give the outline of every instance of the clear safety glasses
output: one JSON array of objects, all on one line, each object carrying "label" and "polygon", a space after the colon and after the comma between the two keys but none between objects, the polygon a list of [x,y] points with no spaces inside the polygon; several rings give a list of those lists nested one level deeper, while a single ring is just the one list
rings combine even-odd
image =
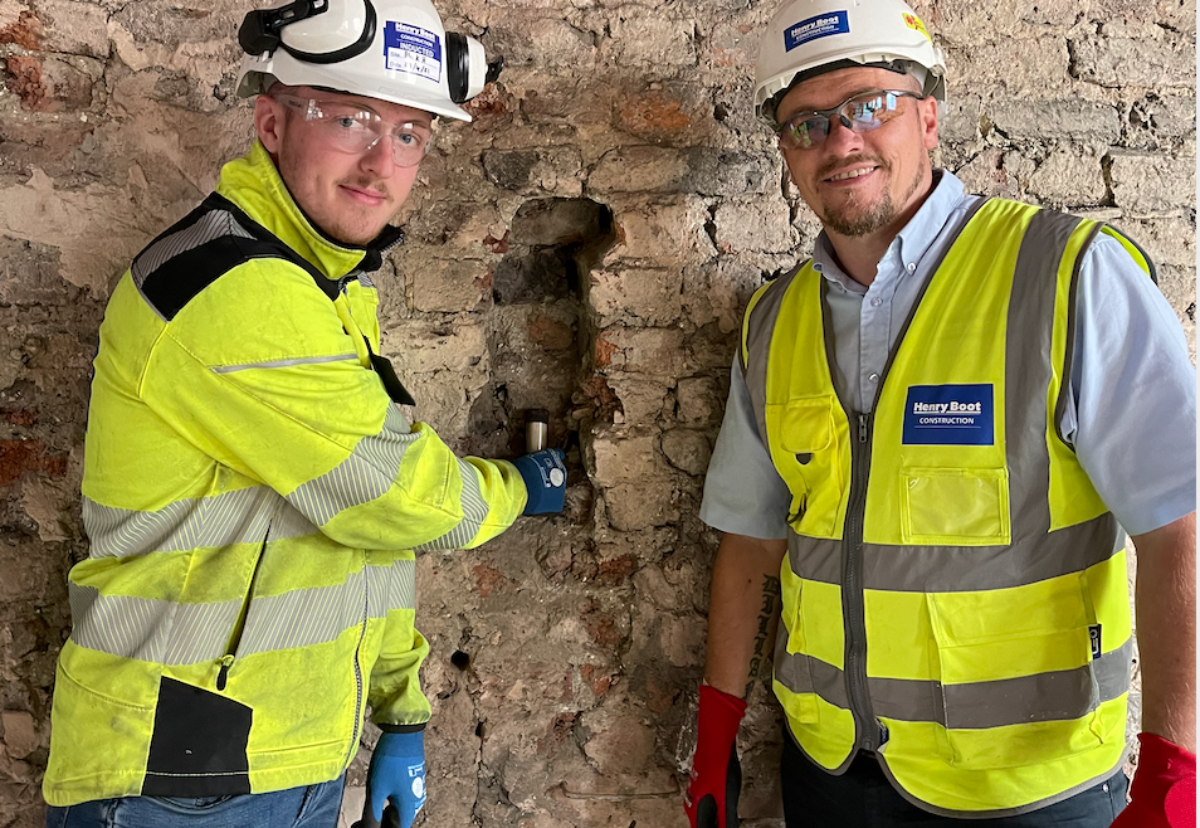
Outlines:
[{"label": "clear safety glasses", "polygon": [[909,91],[891,90],[878,90],[859,94],[830,109],[797,112],[776,127],[780,148],[787,150],[807,149],[822,144],[829,134],[832,120],[836,117],[844,127],[858,133],[870,131],[880,127],[894,116],[900,98],[912,98],[921,100],[924,96]]},{"label": "clear safety glasses", "polygon": [[312,122],[328,147],[347,154],[364,154],[389,135],[394,162],[401,167],[413,167],[420,163],[431,148],[433,138],[430,126],[424,122],[388,123],[371,109],[351,103],[313,99],[284,94],[271,96],[282,103],[301,112],[306,122]]}]

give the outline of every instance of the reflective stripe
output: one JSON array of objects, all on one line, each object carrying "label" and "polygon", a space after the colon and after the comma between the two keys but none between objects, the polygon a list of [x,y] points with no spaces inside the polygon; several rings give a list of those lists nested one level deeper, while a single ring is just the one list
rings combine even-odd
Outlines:
[{"label": "reflective stripe", "polygon": [[188,551],[199,548],[218,548],[240,543],[260,542],[266,537],[268,525],[273,523],[272,538],[299,537],[317,533],[318,529],[288,505],[277,493],[266,487],[252,487],[203,498],[190,498],[174,502],[158,511],[127,510],[100,504],[87,497],[83,497],[83,520],[91,543],[90,554],[92,558],[115,557],[120,558],[157,552]]},{"label": "reflective stripe", "polygon": [[482,496],[478,470],[468,462],[458,459],[462,485],[461,504],[464,516],[457,526],[448,533],[425,544],[415,547],[416,551],[456,549],[464,547],[475,537],[489,513],[489,508]]},{"label": "reflective stripe", "polygon": [[412,430],[409,424],[395,406],[389,404],[383,427],[379,433],[361,439],[349,457],[329,472],[303,484],[287,496],[288,500],[318,526],[325,525],[334,517],[345,510],[374,501],[385,493],[396,481],[404,454],[409,445],[421,439],[421,433]]},{"label": "reflective stripe", "polygon": [[[363,617],[363,607],[366,600],[368,618],[383,618],[391,609],[413,609],[415,605],[415,561],[398,559],[389,567],[369,567],[353,574],[341,585],[297,590],[279,595],[258,597],[253,600],[237,655],[241,657],[263,652],[315,645],[333,641],[345,630],[357,626]],[[364,582],[371,588],[364,590]]]},{"label": "reflective stripe", "polygon": [[229,366],[219,366],[211,369],[214,373],[221,374],[259,368],[266,369],[312,364],[322,364],[340,361],[358,361],[358,355],[354,353],[346,354],[280,360]]},{"label": "reflective stripe", "polygon": [[131,271],[135,283],[140,290],[145,280],[166,262],[183,253],[224,236],[232,236],[253,240],[253,235],[239,224],[231,213],[221,210],[212,210],[205,213],[194,223],[154,243],[139,255],[132,264]]},{"label": "reflective stripe", "polygon": [[388,567],[370,566],[365,569],[370,599],[369,616],[382,618],[392,609],[415,609],[415,560],[396,560]]},{"label": "reflective stripe", "polygon": [[68,583],[73,623],[71,638],[80,646],[123,657],[168,665],[189,664],[218,659],[223,655],[231,631],[236,622],[243,602],[239,599],[205,604],[178,604],[166,601],[118,595],[102,595],[94,588]]},{"label": "reflective stripe", "polygon": [[[1006,444],[1006,463],[1009,470],[1009,502],[1014,545],[1024,540],[1058,546],[1047,554],[1064,553],[1073,539],[1079,543],[1100,541],[1096,535],[1074,539],[1076,527],[1065,529],[1042,541],[1051,526],[1048,486],[1050,478],[1050,459],[1047,441],[1047,392],[1052,380],[1051,361],[1058,273],[1070,237],[1081,221],[1078,217],[1043,209],[1034,213],[1026,229],[1019,249],[1009,299],[1005,348],[1005,391],[1004,428]],[[1101,541],[1101,552],[1111,541]]]},{"label": "reflective stripe", "polygon": [[[102,595],[94,588],[69,584],[73,623],[72,639],[80,646],[118,656],[167,665],[185,665],[220,659],[225,652],[245,599],[199,604],[187,604],[127,596]],[[297,590],[279,595],[256,597],[251,602],[237,657],[334,641],[342,632],[361,623],[369,583],[368,617],[384,618],[390,610],[415,608],[415,563],[411,560],[398,560],[386,567],[370,567],[352,574],[340,585]]]},{"label": "reflective stripe", "polygon": [[756,421],[764,446],[769,445],[765,418],[766,402],[767,371],[770,353],[770,343],[783,300],[797,275],[809,265],[810,259],[788,275],[779,279],[765,289],[757,303],[748,311],[744,324],[744,340],[749,356],[744,367],[744,376],[751,399]]},{"label": "reflective stripe", "polygon": [[[1023,586],[1084,570],[1109,559],[1124,548],[1123,537],[1118,533],[1115,518],[1109,513],[1084,523],[1009,546],[962,547],[864,544],[864,589],[900,592],[948,592],[989,590]],[[788,533],[789,560],[794,572],[804,579],[833,584],[841,583],[841,541],[803,537]]]},{"label": "reflective stripe", "polygon": [[[868,677],[869,690],[876,715],[894,720],[935,722],[950,729],[982,729],[1035,722],[1077,719],[1129,691],[1133,640],[1129,639],[1119,648],[1080,668],[995,681],[948,685],[933,681],[893,679]],[[776,679],[793,693],[815,693],[827,702],[842,709],[849,709],[843,671],[821,660],[802,654],[789,656],[787,666],[776,671]]]}]

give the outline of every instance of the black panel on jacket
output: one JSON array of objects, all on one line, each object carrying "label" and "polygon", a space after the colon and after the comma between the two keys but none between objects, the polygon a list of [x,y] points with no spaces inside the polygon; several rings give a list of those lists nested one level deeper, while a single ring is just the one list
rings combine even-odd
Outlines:
[{"label": "black panel on jacket", "polygon": [[[213,192],[193,211],[159,236],[136,257],[133,266],[135,277],[141,278],[140,289],[144,298],[166,321],[171,321],[193,299],[212,283],[237,266],[252,259],[275,258],[287,261],[308,273],[318,288],[333,302],[337,299],[343,282],[327,278],[321,271],[248,215],[230,200]],[[186,241],[171,248],[163,261],[142,277],[138,277],[138,262],[160,242],[195,225],[213,212],[225,216],[227,223],[221,226],[227,232],[189,248]],[[381,266],[383,253],[403,241],[404,235],[402,229],[388,225],[364,251],[364,256],[358,268],[346,278],[357,278],[357,273],[377,270]],[[404,387],[387,358],[374,353],[367,341],[371,364],[391,399],[400,404],[415,405],[415,400]]]},{"label": "black panel on jacket", "polygon": [[163,676],[161,682],[145,778],[141,795],[152,796],[201,797],[250,793],[247,748],[253,716],[252,709],[231,699]]}]

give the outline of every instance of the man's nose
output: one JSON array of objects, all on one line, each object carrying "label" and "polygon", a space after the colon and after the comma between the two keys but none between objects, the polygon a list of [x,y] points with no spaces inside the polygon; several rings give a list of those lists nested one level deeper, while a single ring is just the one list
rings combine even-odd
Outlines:
[{"label": "man's nose", "polygon": [[390,134],[384,134],[369,148],[362,158],[360,164],[364,169],[374,173],[382,179],[390,178],[396,168],[393,143],[395,137]]},{"label": "man's nose", "polygon": [[862,135],[847,125],[842,116],[838,115],[830,119],[828,134],[824,143],[827,150],[832,151],[839,155],[859,150],[863,145]]}]

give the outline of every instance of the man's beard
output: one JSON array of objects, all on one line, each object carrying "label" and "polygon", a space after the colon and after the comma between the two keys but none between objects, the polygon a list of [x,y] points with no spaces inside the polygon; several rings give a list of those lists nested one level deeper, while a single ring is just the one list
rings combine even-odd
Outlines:
[{"label": "man's beard", "polygon": [[[876,232],[888,226],[896,219],[898,211],[889,191],[885,190],[877,202],[863,211],[858,210],[858,203],[854,194],[850,194],[850,199],[838,207],[826,206],[821,218],[822,222],[830,231],[845,237],[862,237]],[[923,171],[919,166],[902,199],[902,203],[906,204],[919,187],[922,179]],[[891,168],[881,159],[861,159],[877,166],[880,172],[889,173]],[[844,166],[847,162],[844,160],[836,162],[836,166]],[[859,159],[854,159],[849,163],[857,163]]]},{"label": "man's beard", "polygon": [[862,237],[878,231],[889,224],[895,219],[896,211],[890,193],[885,192],[879,201],[865,212],[851,213],[856,204],[852,201],[840,207],[826,209],[823,218],[823,224],[831,231],[844,237]]}]

